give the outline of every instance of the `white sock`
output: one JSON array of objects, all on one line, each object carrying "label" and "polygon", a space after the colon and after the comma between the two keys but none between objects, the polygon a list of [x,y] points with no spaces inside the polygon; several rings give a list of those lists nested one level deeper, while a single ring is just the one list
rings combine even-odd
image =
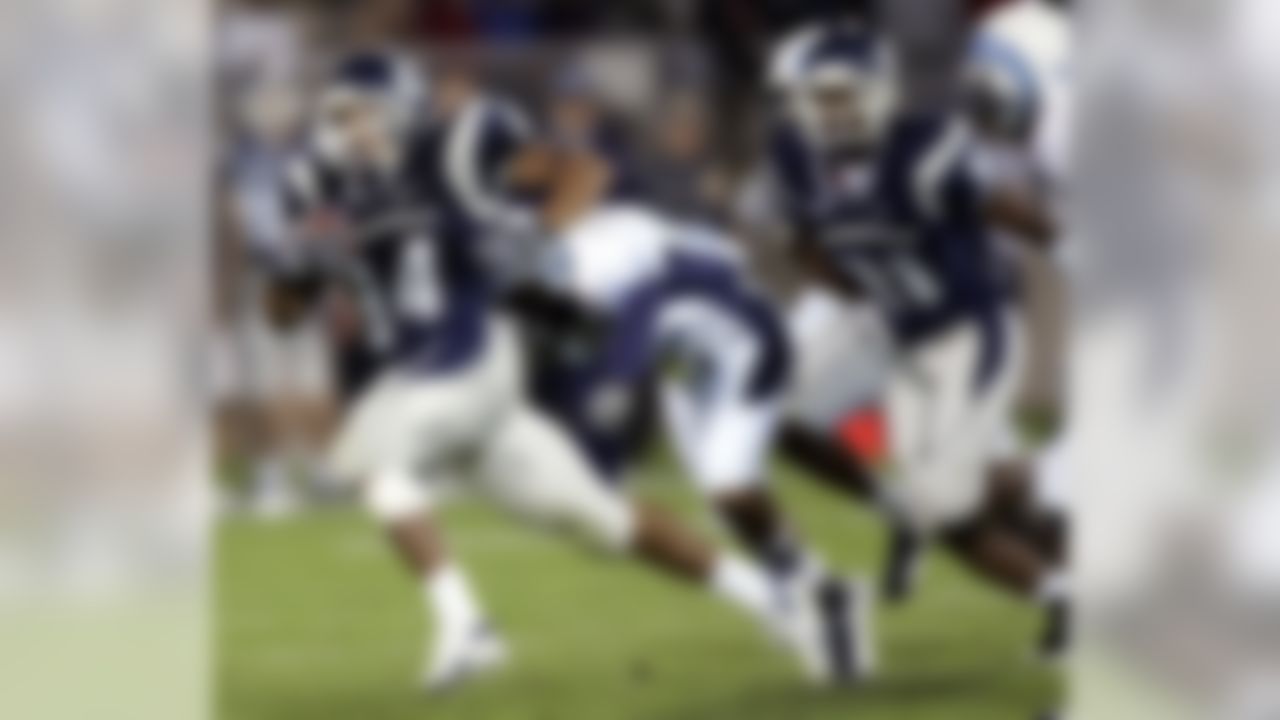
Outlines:
[{"label": "white sock", "polygon": [[275,452],[259,459],[254,466],[254,491],[260,496],[282,493],[289,486],[290,476],[288,464]]},{"label": "white sock", "polygon": [[1036,593],[1036,598],[1042,605],[1051,605],[1068,599],[1068,581],[1065,573],[1061,571],[1054,571],[1042,578]]},{"label": "white sock", "polygon": [[470,627],[481,620],[483,615],[466,576],[456,565],[447,564],[425,579],[424,592],[429,609],[437,624],[437,632],[446,632],[450,629],[462,629]]},{"label": "white sock", "polygon": [[775,607],[774,585],[763,570],[741,558],[723,554],[716,562],[709,584],[715,593],[756,617],[770,617]]}]

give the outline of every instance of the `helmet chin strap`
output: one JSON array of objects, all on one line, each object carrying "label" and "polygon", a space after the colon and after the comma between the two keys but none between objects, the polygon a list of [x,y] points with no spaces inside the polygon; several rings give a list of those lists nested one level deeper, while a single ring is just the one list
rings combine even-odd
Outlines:
[{"label": "helmet chin strap", "polygon": [[348,132],[324,123],[319,124],[315,129],[313,136],[314,147],[322,158],[338,167],[346,167],[391,174],[400,167],[403,157],[403,137],[408,131],[394,118],[388,117],[379,138],[367,138],[363,145]]}]

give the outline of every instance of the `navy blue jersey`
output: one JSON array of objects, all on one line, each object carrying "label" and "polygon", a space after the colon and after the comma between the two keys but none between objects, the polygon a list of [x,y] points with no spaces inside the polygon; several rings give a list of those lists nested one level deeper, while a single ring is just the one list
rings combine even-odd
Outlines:
[{"label": "navy blue jersey", "polygon": [[[726,326],[734,337],[751,336],[755,355],[745,377],[731,386],[744,403],[776,399],[784,389],[790,370],[789,348],[781,322],[765,299],[757,294],[732,267],[695,254],[678,253],[669,259],[663,272],[629,290],[611,310],[593,352],[558,378],[562,383],[549,407],[606,477],[615,481],[621,479],[621,470],[647,446],[652,424],[648,402],[655,381],[671,369],[704,402],[723,399],[725,373],[737,371],[736,362],[734,348],[716,344]],[[595,414],[597,393],[605,390],[625,393],[625,412],[604,419]],[[690,309],[696,304],[700,318],[715,315],[712,325],[677,319],[669,310]]]},{"label": "navy blue jersey", "polygon": [[486,314],[494,294],[480,234],[485,222],[502,208],[502,168],[523,142],[517,128],[479,104],[450,121],[418,130],[410,139],[399,171],[390,176],[336,170],[315,157],[305,157],[295,170],[285,202],[295,218],[317,209],[339,215],[348,234],[340,249],[328,248],[320,264],[325,275],[350,289],[359,303],[367,345],[385,362],[422,372],[441,372],[463,367],[476,357],[485,343]]},{"label": "navy blue jersey", "polygon": [[[694,252],[676,251],[668,258],[662,272],[628,292],[612,311],[610,329],[599,358],[599,371],[606,379],[634,383],[665,361],[677,363],[695,386],[716,384],[720,364],[716,328],[728,323],[732,335],[745,334],[754,338],[758,353],[745,388],[747,401],[775,396],[783,390],[790,370],[789,348],[781,322],[768,302],[752,288],[736,266]],[[666,314],[669,309],[690,301],[706,309],[699,315],[704,322],[675,322]]]},{"label": "navy blue jersey", "polygon": [[990,350],[998,350],[998,317],[1010,293],[1009,277],[985,224],[976,187],[967,169],[968,137],[962,126],[936,117],[903,118],[889,129],[877,152],[867,157],[842,159],[815,152],[794,128],[783,125],[775,129],[770,148],[772,169],[784,212],[802,242],[810,242],[830,268],[869,297],[887,316],[900,343],[908,347],[938,334],[963,321],[975,321],[988,331]]}]

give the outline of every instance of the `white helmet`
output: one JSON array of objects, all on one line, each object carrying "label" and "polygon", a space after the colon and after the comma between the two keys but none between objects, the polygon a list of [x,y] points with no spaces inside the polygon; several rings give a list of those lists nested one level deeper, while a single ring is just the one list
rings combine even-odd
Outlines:
[{"label": "white helmet", "polygon": [[840,23],[829,26],[803,29],[784,40],[775,52],[770,70],[770,85],[782,94],[788,114],[811,141],[828,148],[865,147],[876,142],[897,112],[899,99],[896,63],[888,43],[854,24]]},{"label": "white helmet", "polygon": [[361,52],[343,58],[335,67],[320,94],[313,134],[315,147],[323,159],[340,167],[362,167],[370,169],[389,169],[398,164],[407,136],[420,121],[426,111],[427,91],[425,74],[411,59],[388,52]]},{"label": "white helmet", "polygon": [[1059,9],[1045,2],[1024,2],[1008,5],[985,20],[972,43],[966,77],[966,88],[971,110],[980,128],[987,132],[1014,139],[1025,138],[1041,121],[1040,116],[1051,114],[1051,106],[1057,106],[1069,90],[1070,23],[1067,16]]},{"label": "white helmet", "polygon": [[965,91],[970,113],[977,124],[984,131],[1015,139],[1026,136],[1037,121],[1042,101],[1039,82],[1024,56],[1015,47],[990,34],[978,34],[973,43],[965,76]]}]

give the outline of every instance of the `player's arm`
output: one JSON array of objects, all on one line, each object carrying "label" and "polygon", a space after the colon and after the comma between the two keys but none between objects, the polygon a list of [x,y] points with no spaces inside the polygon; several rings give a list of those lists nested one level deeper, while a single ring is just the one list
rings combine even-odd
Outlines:
[{"label": "player's arm", "polygon": [[986,189],[983,198],[983,214],[992,227],[1004,230],[1013,236],[1037,248],[1043,249],[1052,247],[1058,235],[1057,225],[1047,205],[1030,193],[1006,186],[993,186]]},{"label": "player's arm", "polygon": [[805,281],[833,291],[843,297],[850,299],[861,299],[864,295],[862,289],[845,273],[840,270],[835,259],[831,257],[829,250],[822,246],[816,235],[816,230],[809,224],[801,222],[795,224],[789,245],[792,250],[791,256],[801,276]]},{"label": "player's arm", "polygon": [[586,148],[570,148],[539,141],[525,142],[506,167],[506,181],[514,190],[541,194],[544,199],[540,207],[540,219],[543,227],[553,233],[562,229],[600,201],[607,189],[612,175],[609,167],[598,155]]},{"label": "player's arm", "polygon": [[768,140],[761,191],[755,199],[756,208],[746,209],[750,221],[756,224],[771,224],[779,229],[785,245],[785,258],[801,281],[829,289],[842,296],[860,298],[863,294],[854,281],[838,265],[838,260],[822,242],[820,236],[822,221],[821,210],[814,206],[814,199],[820,195],[819,181],[812,172],[807,147],[792,126],[784,124],[774,128]]}]

